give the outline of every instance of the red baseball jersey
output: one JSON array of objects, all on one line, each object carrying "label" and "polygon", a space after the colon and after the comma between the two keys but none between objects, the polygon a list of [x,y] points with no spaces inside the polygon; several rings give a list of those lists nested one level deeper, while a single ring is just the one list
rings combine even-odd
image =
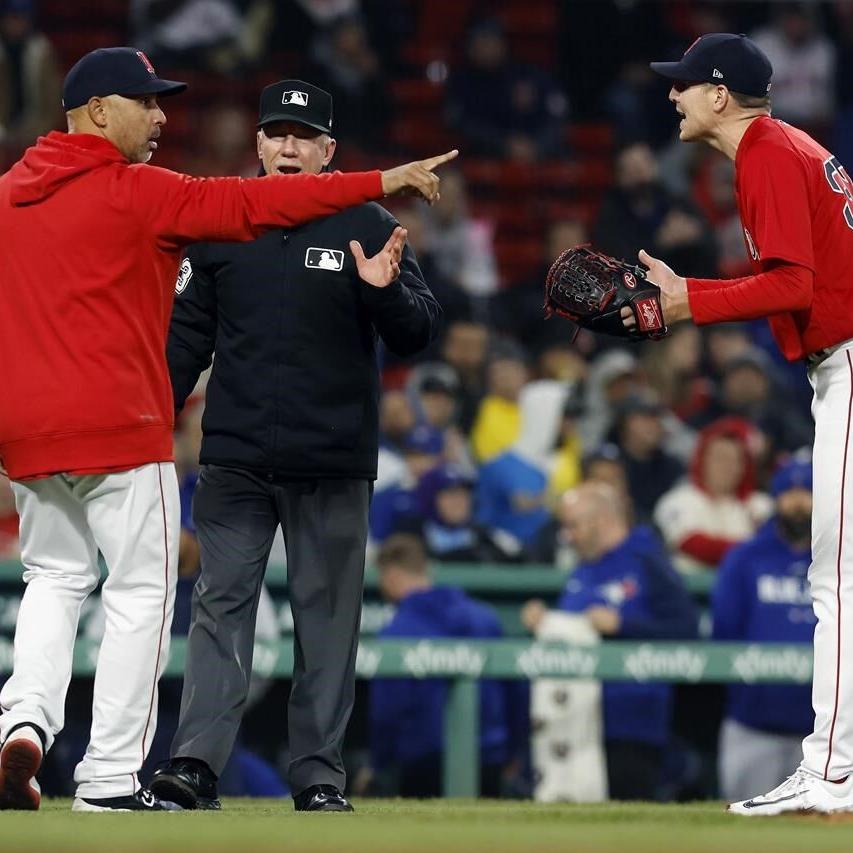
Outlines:
[{"label": "red baseball jersey", "polygon": [[262,178],[192,178],[150,165],[131,165],[109,141],[93,135],[53,133],[40,139],[0,180],[0,391],[0,460],[11,479],[21,480],[58,473],[104,473],[172,459],[173,404],[165,347],[182,248],[193,241],[250,241],[271,228],[298,225],[383,196],[380,172],[313,175],[274,175]]},{"label": "red baseball jersey", "polygon": [[733,281],[688,280],[688,294],[695,321],[700,324],[767,316],[775,339],[788,360],[795,360],[853,337],[853,182],[837,159],[804,131],[765,115],[751,122],[736,153],[736,195],[746,243],[755,276]]}]

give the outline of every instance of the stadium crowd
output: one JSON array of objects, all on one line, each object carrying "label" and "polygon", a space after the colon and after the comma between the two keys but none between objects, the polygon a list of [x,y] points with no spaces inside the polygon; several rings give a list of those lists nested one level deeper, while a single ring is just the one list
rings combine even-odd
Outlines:
[{"label": "stadium crowd", "polygon": [[[433,586],[426,563],[506,564],[518,572],[546,563],[567,574],[566,590],[555,603],[529,602],[520,617],[531,634],[550,637],[696,638],[810,642],[813,623],[806,582],[810,473],[803,451],[813,440],[805,366],[782,361],[763,322],[674,330],[664,341],[626,348],[541,315],[543,272],[562,248],[585,242],[631,260],[642,247],[688,276],[740,276],[748,263],[731,189],[732,165],[704,149],[673,145],[675,118],[663,84],[645,67],[650,56],[678,55],[683,44],[705,30],[749,32],[774,61],[773,113],[810,130],[847,163],[853,160],[853,3],[597,2],[455,2],[375,0],[136,0],[109,4],[100,25],[141,48],[179,80],[184,69],[199,83],[197,99],[163,131],[164,163],[199,174],[255,174],[258,162],[251,148],[254,80],[301,76],[335,94],[335,134],[347,142],[341,169],[404,150],[414,122],[427,141],[450,139],[462,149],[458,168],[444,174],[439,205],[393,205],[428,283],[444,309],[441,338],[413,362],[384,353],[379,469],[370,516],[370,557],[379,566],[382,595],[396,607],[385,636],[499,637],[502,628],[488,608],[459,590]],[[603,687],[603,792],[615,797],[743,796],[773,786],[797,763],[792,756],[812,724],[807,688],[731,687],[721,717],[718,790],[696,769],[706,742],[679,734],[674,712],[702,726],[706,694],[657,685]],[[64,65],[88,48],[85,20],[47,0],[0,0],[0,144],[6,161],[62,119],[57,95]],[[361,791],[438,794],[444,685],[376,680],[364,698],[372,735],[354,782]],[[553,734],[560,698],[538,697],[530,724],[527,694],[495,682],[485,687],[482,725],[483,791],[498,795],[588,796],[553,785],[553,764],[573,760]],[[177,422],[176,443],[185,519],[175,631],[187,631],[189,593],[199,564],[190,515],[203,410],[203,386]],[[699,617],[681,579],[696,572],[716,575],[709,619]],[[0,481],[0,557],[15,558],[15,516],[7,483]],[[543,174],[565,177],[536,204]],[[253,771],[233,776],[262,778],[256,756],[240,752]],[[609,32],[606,55],[588,34]],[[755,779],[756,762],[780,778]],[[452,45],[436,18],[461,37]],[[395,768],[396,788],[382,774]],[[574,618],[554,624],[554,611]]]}]

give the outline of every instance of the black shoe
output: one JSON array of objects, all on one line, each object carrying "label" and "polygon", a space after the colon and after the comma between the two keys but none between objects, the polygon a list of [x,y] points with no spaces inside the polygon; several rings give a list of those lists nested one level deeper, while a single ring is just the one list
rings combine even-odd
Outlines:
[{"label": "black shoe", "polygon": [[176,757],[154,772],[149,788],[162,801],[173,802],[185,809],[219,810],[221,806],[217,789],[217,777],[205,762],[197,759]]},{"label": "black shoe", "polygon": [[141,788],[132,795],[107,798],[88,798],[78,797],[73,801],[72,810],[76,812],[127,812],[134,811],[157,812],[164,812],[168,810],[149,789]]},{"label": "black shoe", "polygon": [[354,810],[352,806],[345,798],[339,789],[331,785],[315,785],[308,788],[294,798],[295,810],[300,811],[352,812]]}]

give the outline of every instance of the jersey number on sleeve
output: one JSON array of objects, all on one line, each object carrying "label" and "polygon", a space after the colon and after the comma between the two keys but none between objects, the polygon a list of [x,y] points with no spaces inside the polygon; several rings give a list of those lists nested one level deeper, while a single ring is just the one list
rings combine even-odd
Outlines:
[{"label": "jersey number on sleeve", "polygon": [[853,229],[853,182],[842,164],[833,156],[824,162],[825,175],[832,190],[843,195],[846,199],[843,210],[844,219],[848,227]]}]

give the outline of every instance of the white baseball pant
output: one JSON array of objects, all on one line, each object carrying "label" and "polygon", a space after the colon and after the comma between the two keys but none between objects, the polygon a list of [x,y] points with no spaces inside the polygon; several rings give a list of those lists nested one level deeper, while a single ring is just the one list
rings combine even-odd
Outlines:
[{"label": "white baseball pant", "polygon": [[845,342],[825,360],[809,369],[809,378],[814,391],[812,410],[816,426],[813,462],[813,495],[812,560],[808,575],[817,623],[814,638],[813,704],[816,716],[814,732],[803,740],[803,768],[824,780],[841,781],[853,770],[853,342]]},{"label": "white baseball pant", "polygon": [[48,749],[64,724],[64,703],[72,671],[73,652],[81,606],[99,582],[98,551],[102,553],[109,571],[101,592],[106,621],[95,673],[91,739],[85,755],[74,772],[78,796],[99,798],[132,794],[139,786],[137,775],[153,739],[157,715],[157,683],[167,658],[175,592],[180,525],[180,507],[176,473],[172,463],[153,463],[123,472],[88,476],[59,475],[13,484],[20,521],[21,552],[26,586],[18,617],[14,645],[14,671],[0,693],[0,738],[5,738],[12,726],[26,722],[36,723],[45,732]]}]

